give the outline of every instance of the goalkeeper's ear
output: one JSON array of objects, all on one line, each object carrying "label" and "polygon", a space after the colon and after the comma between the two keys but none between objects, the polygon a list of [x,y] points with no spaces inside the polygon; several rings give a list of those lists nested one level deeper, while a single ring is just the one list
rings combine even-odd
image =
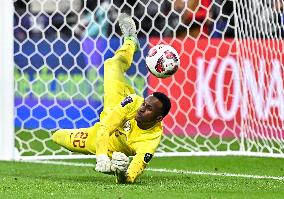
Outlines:
[{"label": "goalkeeper's ear", "polygon": [[162,108],[161,113],[162,119],[168,114],[171,108],[171,102],[168,96],[161,92],[154,92],[152,95],[158,99],[162,104]]},{"label": "goalkeeper's ear", "polygon": [[163,115],[162,117],[161,115],[157,117],[156,120],[158,122],[162,121],[163,119]]}]

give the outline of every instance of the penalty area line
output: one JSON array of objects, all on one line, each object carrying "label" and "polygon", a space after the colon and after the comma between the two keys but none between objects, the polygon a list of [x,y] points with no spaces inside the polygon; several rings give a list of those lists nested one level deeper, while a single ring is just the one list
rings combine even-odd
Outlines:
[{"label": "penalty area line", "polygon": [[[156,172],[169,173],[185,174],[190,175],[206,175],[211,176],[230,177],[246,178],[255,179],[267,179],[284,181],[284,176],[276,176],[256,175],[244,174],[224,173],[218,173],[212,172],[196,171],[182,170],[174,169],[170,169],[162,168],[164,169],[154,168],[146,168],[146,171]],[[65,161],[50,161],[39,160],[37,161],[20,161],[23,162],[33,163],[44,164],[48,164],[57,165],[70,166],[87,167],[91,167],[95,168],[95,164],[87,163],[63,162]]]}]

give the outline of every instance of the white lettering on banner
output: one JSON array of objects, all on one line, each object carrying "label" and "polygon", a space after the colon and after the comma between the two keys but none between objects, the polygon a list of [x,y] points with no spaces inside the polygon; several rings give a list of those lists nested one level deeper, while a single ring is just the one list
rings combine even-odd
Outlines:
[{"label": "white lettering on banner", "polygon": [[210,60],[208,68],[206,74],[205,73],[205,64],[203,59],[199,58],[198,60],[197,58],[197,67],[198,71],[197,78],[197,94],[196,98],[197,114],[198,118],[203,116],[203,112],[205,107],[203,103],[205,103],[206,107],[211,118],[215,119],[216,117],[217,119],[217,114],[214,107],[213,98],[210,89],[209,83],[217,63],[217,59],[215,58],[214,58]]},{"label": "white lettering on banner", "polygon": [[248,97],[248,92],[252,93],[251,94],[256,113],[257,117],[259,118],[263,118],[263,105],[264,97],[263,99],[264,87],[264,71],[265,63],[263,59],[260,59],[259,63],[258,82],[255,76],[255,71],[253,65],[249,59],[244,59],[243,62],[243,80],[244,78],[243,85],[243,89],[244,95],[243,100],[243,108],[244,112],[243,113],[245,117],[247,115]]},{"label": "white lettering on banner", "polygon": [[280,64],[278,60],[272,60],[272,67],[273,65],[271,77],[268,89],[268,93],[266,102],[264,110],[264,119],[268,118],[269,113],[271,108],[273,107],[277,107],[278,109],[281,120],[284,120],[284,104],[283,83],[283,79],[281,75],[282,74]]},{"label": "white lettering on banner", "polygon": [[[209,62],[207,67],[205,67],[205,60],[201,58],[197,59],[196,105],[196,116],[202,118],[204,113],[205,107],[211,119],[216,119],[219,113],[221,118],[229,121],[235,117],[240,107],[240,101],[242,98],[242,117],[247,117],[248,111],[248,106],[253,106],[257,118],[267,120],[272,107],[278,108],[279,116],[284,121],[284,100],[283,79],[280,60],[272,60],[272,70],[271,74],[266,74],[265,67],[265,60],[260,58],[258,67],[254,66],[250,59],[243,59],[243,80],[242,84],[243,88],[243,94],[241,91],[241,83],[239,67],[235,58],[228,56],[230,57],[224,57],[221,61],[217,73],[215,88],[210,88],[210,82],[217,67],[217,58],[212,58]],[[226,106],[229,102],[224,100],[224,86],[232,87],[233,92],[231,99],[231,107]],[[225,74],[229,66],[232,70],[232,76],[230,85],[225,84],[226,79]],[[271,76],[269,81],[266,86],[264,81],[265,75]],[[211,89],[212,90],[216,91],[216,102],[213,98]],[[249,93],[252,100],[252,104],[249,104],[248,99]],[[259,72],[254,72],[256,67]],[[265,90],[265,86],[268,87],[266,93]]]},{"label": "white lettering on banner", "polygon": [[[216,88],[217,106],[219,112],[222,118],[226,120],[230,120],[234,118],[238,110],[241,91],[240,90],[240,80],[238,66],[235,59],[232,57],[225,57],[222,61],[219,68],[218,73],[216,84]],[[233,77],[232,79],[233,83],[233,87],[232,102],[230,109],[228,111],[226,104],[229,102],[224,102],[224,88],[225,74],[228,67],[232,67],[232,73]]]}]

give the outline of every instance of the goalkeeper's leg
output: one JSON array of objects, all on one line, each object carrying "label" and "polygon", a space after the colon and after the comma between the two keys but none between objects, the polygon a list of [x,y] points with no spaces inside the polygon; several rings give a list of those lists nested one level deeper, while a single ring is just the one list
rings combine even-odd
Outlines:
[{"label": "goalkeeper's leg", "polygon": [[125,40],[124,43],[120,49],[116,51],[115,56],[105,61],[104,66],[104,109],[111,108],[119,103],[128,95],[134,93],[134,89],[127,83],[125,76],[125,71],[127,71],[131,65],[133,59],[133,55],[135,50],[135,43],[131,40]]},{"label": "goalkeeper's leg", "polygon": [[[113,107],[119,103],[128,95],[134,93],[134,89],[127,83],[124,75],[125,71],[127,71],[131,65],[133,59],[133,55],[137,47],[137,43],[131,39],[126,38],[122,47],[118,50],[116,52],[113,58],[106,60],[104,64],[105,69],[104,74],[104,90],[105,94],[104,99],[104,109],[101,115],[101,118]],[[88,128],[74,129],[61,129],[55,132],[52,136],[52,140],[58,144],[66,148],[71,151],[76,152],[87,154],[95,154],[96,150],[96,133],[100,123],[96,123],[93,127]]]},{"label": "goalkeeper's leg", "polygon": [[52,136],[52,140],[56,143],[60,145],[73,152],[77,152],[85,154],[95,154],[96,150],[95,148],[96,144],[96,133],[100,123],[96,123],[93,127],[88,128],[72,129],[61,129],[56,131]]},{"label": "goalkeeper's leg", "polygon": [[125,77],[125,73],[130,67],[133,60],[133,56],[135,52],[139,49],[139,44],[136,33],[136,28],[135,23],[131,17],[124,13],[119,16],[119,25],[124,37],[124,44],[118,49],[113,57],[105,61],[104,66],[104,108],[106,109],[111,108],[119,103],[128,95],[134,93],[134,89],[128,84]]},{"label": "goalkeeper's leg", "polygon": [[[119,104],[125,97],[133,93],[134,93],[134,89],[129,85],[127,83],[124,75],[125,71],[130,67],[135,49],[135,44],[130,40],[126,40],[121,48],[115,53],[114,57],[105,61],[104,66],[104,108],[100,116],[101,122],[107,114],[111,112],[113,108]],[[109,147],[108,142],[109,144],[109,135],[104,134],[100,131],[97,135],[97,139],[98,143],[96,143],[98,148],[98,155],[105,155]],[[100,169],[95,169],[98,170]]]},{"label": "goalkeeper's leg", "polygon": [[[116,106],[127,96],[134,93],[134,89],[128,84],[125,77],[125,73],[130,67],[133,60],[133,56],[135,52],[139,47],[138,40],[136,34],[136,27],[134,22],[131,17],[125,14],[119,15],[119,25],[121,29],[124,36],[124,44],[118,49],[113,57],[105,61],[104,66],[104,108],[100,116],[101,121],[108,113],[112,111],[112,108]],[[98,149],[102,156],[107,154],[103,154],[108,150],[109,135],[104,135],[99,133],[97,136],[97,140],[101,143],[99,145],[97,142]],[[96,166],[96,170],[99,170]]]}]

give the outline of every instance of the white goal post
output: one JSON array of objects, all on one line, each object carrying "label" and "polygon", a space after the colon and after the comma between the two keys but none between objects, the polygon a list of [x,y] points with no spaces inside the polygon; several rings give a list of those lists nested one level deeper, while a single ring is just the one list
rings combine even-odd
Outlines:
[{"label": "white goal post", "polygon": [[0,33],[1,52],[0,61],[0,92],[1,90],[0,97],[0,160],[13,160],[15,156],[14,152],[15,144],[14,119],[14,103],[13,105],[14,97],[14,78],[13,73],[14,69],[13,52],[13,42],[14,38],[12,37],[13,33],[13,17],[14,10],[12,1],[3,1],[0,10],[0,29],[2,30]]},{"label": "white goal post", "polygon": [[[40,159],[87,158],[94,157],[73,154],[53,143],[50,138],[53,132],[59,128],[79,128],[92,126],[97,122],[102,109],[103,87],[103,60],[110,57],[122,43],[116,17],[123,11],[132,15],[138,27],[138,36],[142,49],[135,55],[133,64],[127,74],[128,79],[139,95],[145,96],[153,91],[163,91],[172,99],[172,110],[164,121],[164,136],[155,156],[167,156],[240,155],[270,157],[284,157],[284,49],[283,2],[275,0],[224,0],[198,0],[194,1],[184,0],[144,0],[138,1],[104,0],[100,1],[86,0],[13,0],[14,6],[8,1],[4,1],[1,10],[0,26],[2,31],[0,35],[1,47],[0,76],[1,89],[0,100],[0,159]],[[181,65],[174,77],[159,79],[150,74],[145,68],[145,57],[150,47],[161,43],[168,44],[176,48],[180,55]]]}]

